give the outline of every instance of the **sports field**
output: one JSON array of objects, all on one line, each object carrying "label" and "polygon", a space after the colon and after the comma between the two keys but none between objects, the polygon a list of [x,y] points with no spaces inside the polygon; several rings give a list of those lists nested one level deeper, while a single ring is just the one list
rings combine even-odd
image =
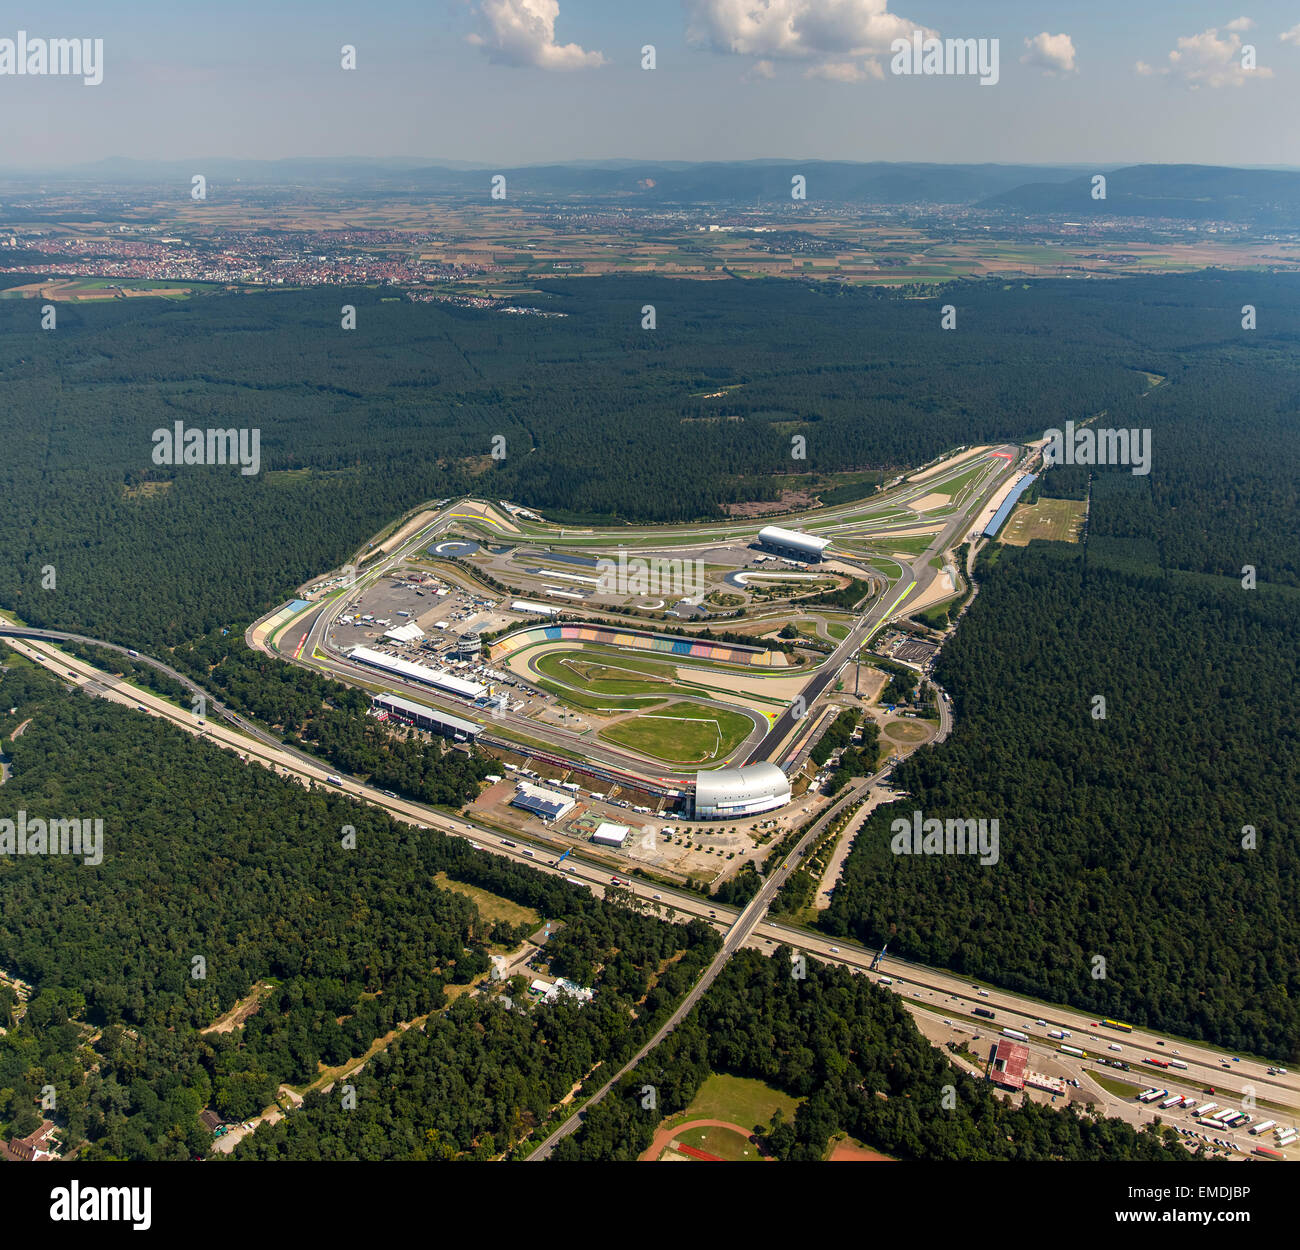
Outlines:
[{"label": "sports field", "polygon": [[598,736],[607,741],[624,746],[645,755],[674,764],[709,764],[727,757],[742,743],[754,727],[749,718],[739,713],[682,700],[674,702],[659,711],[643,713],[602,729]]}]

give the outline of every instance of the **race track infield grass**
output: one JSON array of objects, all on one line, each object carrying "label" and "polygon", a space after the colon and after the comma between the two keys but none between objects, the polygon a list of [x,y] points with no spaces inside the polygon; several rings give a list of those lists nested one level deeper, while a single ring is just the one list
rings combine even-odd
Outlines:
[{"label": "race track infield grass", "polygon": [[750,1130],[759,1125],[768,1127],[776,1110],[781,1110],[787,1123],[793,1121],[800,1100],[757,1079],[714,1073],[705,1080],[687,1109],[669,1119],[666,1124],[685,1123],[700,1119],[714,1119],[730,1122]]},{"label": "race track infield grass", "polygon": [[658,712],[646,713],[603,729],[597,734],[600,738],[670,763],[707,764],[726,757],[742,742],[753,727],[749,718],[738,713],[679,700]]},{"label": "race track infield grass", "polygon": [[620,695],[668,694],[673,692],[676,672],[671,666],[608,660],[596,660],[576,652],[554,652],[538,657],[534,666],[538,672],[559,682],[593,694]]},{"label": "race track infield grass", "polygon": [[666,688],[661,697],[642,698],[604,694],[596,695],[588,694],[544,680],[538,680],[536,684],[565,705],[586,710],[609,713],[620,713],[662,706],[671,695],[681,693],[673,688]]}]

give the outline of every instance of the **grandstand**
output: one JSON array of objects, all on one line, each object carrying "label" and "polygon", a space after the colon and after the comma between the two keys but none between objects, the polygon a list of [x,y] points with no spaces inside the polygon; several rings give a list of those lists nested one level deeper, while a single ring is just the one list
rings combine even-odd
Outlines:
[{"label": "grandstand", "polygon": [[984,537],[994,537],[1002,526],[1021,497],[1037,478],[1035,474],[1026,474],[1012,489],[985,528],[983,532]]},{"label": "grandstand", "polygon": [[363,646],[357,646],[349,654],[349,659],[355,662],[365,664],[470,700],[477,699],[487,692],[487,687],[479,683],[466,681],[438,670],[406,660],[390,656]]},{"label": "grandstand", "polygon": [[669,656],[756,667],[785,664],[785,654],[769,651],[636,631],[585,625],[538,625],[528,627],[499,639],[491,647],[490,656],[494,662],[524,648],[541,643],[562,640],[623,647],[654,652]]},{"label": "grandstand", "polygon": [[764,762],[741,768],[728,768],[699,772],[696,778],[693,813],[696,819],[730,819],[757,814],[783,806],[791,800],[791,786],[786,774],[775,764]]}]

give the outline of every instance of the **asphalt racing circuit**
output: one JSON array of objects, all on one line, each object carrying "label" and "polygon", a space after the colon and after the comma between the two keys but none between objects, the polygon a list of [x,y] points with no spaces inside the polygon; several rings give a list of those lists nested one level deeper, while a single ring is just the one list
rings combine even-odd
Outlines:
[{"label": "asphalt racing circuit", "polygon": [[[1138,1088],[1157,1084],[1175,1093],[1199,1095],[1212,1086],[1219,1104],[1258,1100],[1258,1116],[1294,1126],[1300,1116],[1300,1073],[1268,1072],[1266,1060],[1237,1056],[1194,1042],[1140,1028],[1122,1034],[1108,1033],[1090,1014],[1066,1005],[1038,1001],[889,954],[876,965],[878,952],[845,939],[828,937],[765,918],[773,894],[823,828],[879,778],[857,778],[826,810],[781,865],[769,865],[767,887],[742,911],[693,892],[622,875],[619,888],[669,920],[701,919],[724,933],[724,947],[671,1018],[637,1054],[646,1055],[685,1015],[733,952],[743,946],[771,955],[782,949],[845,967],[902,996],[918,1025],[939,1044],[935,1034],[969,1042],[995,1037],[1008,1026],[1025,1034],[1035,1067],[1054,1065],[1080,1081],[1079,1094],[1134,1124],[1149,1123],[1154,1112],[1098,1083],[1108,1051],[1117,1044],[1132,1070],[1115,1076]],[[17,625],[0,617],[0,634],[14,650],[90,695],[137,709],[305,785],[324,785],[330,768],[248,723],[163,662],[143,654],[135,657],[182,682],[191,693],[205,695],[210,718],[126,682],[59,649],[59,641],[80,641],[126,653],[126,648],[77,635]],[[475,848],[580,884],[602,897],[611,887],[609,868],[571,853],[562,867],[545,859],[554,849],[515,833],[507,841],[472,821],[414,802],[393,797],[346,775],[338,792],[384,810],[395,819],[469,840]],[[530,1157],[544,1159],[618,1077],[614,1074],[547,1140],[538,1144]],[[1222,1134],[1244,1158],[1258,1142],[1241,1131]],[[1195,1123],[1188,1111],[1158,1113],[1168,1122],[1190,1133]],[[1082,1056],[1065,1056],[1051,1032],[1067,1031]],[[974,1017],[976,1007],[996,1013],[991,1023]],[[1185,1069],[1157,1068],[1176,1057]]]},{"label": "asphalt racing circuit", "polygon": [[[360,574],[309,605],[273,635],[264,627],[274,613],[254,624],[245,636],[249,645],[345,682],[412,698],[485,726],[482,742],[527,752],[548,749],[576,768],[588,763],[615,777],[659,793],[685,792],[695,773],[560,725],[543,724],[509,710],[488,716],[424,685],[356,663],[334,640],[335,626],[345,607],[408,561],[431,549],[459,556],[481,544],[443,536],[468,530],[498,542],[507,537],[546,549],[650,557],[702,542],[747,547],[758,528],[752,521],[639,529],[575,530],[513,519],[480,502],[461,500],[443,503],[437,511],[409,514],[431,518],[366,565],[375,543],[355,555]],[[803,685],[768,726],[738,703],[701,699],[749,716],[754,728],[723,763],[733,766],[764,761],[787,765],[806,716],[815,712],[846,666],[883,627],[928,601],[934,585],[973,526],[1033,455],[1031,448],[1006,445],[965,451],[863,500],[812,511],[784,521],[833,542],[836,561],[860,573],[877,591],[831,654],[809,671]],[[796,605],[773,613],[773,628],[800,614]],[[654,626],[607,615],[608,623],[638,629]],[[456,583],[455,573],[439,572]]]}]

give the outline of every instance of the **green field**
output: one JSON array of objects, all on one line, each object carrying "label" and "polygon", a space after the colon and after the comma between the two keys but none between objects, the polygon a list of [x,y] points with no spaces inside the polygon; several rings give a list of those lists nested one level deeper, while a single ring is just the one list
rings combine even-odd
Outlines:
[{"label": "green field", "polygon": [[1086,503],[1082,500],[1043,498],[1032,504],[1019,504],[1000,534],[1000,541],[1018,546],[1024,546],[1034,539],[1065,542],[1077,542],[1086,516]]},{"label": "green field", "polygon": [[779,1109],[787,1121],[792,1121],[801,1101],[757,1079],[714,1073],[707,1078],[686,1110],[671,1118],[668,1123],[685,1123],[700,1119],[716,1119],[733,1123],[750,1130],[757,1126],[769,1126],[775,1112]]},{"label": "green field", "polygon": [[727,1161],[762,1161],[762,1157],[755,1145],[749,1142],[747,1138],[729,1129],[713,1126],[701,1126],[684,1131],[677,1139],[681,1144],[699,1149]]},{"label": "green field", "polygon": [[600,738],[667,762],[678,764],[708,764],[725,758],[743,741],[752,729],[752,723],[748,717],[719,708],[709,707],[683,700],[672,703],[661,711],[644,714],[608,727],[598,732]]},{"label": "green field", "polygon": [[531,926],[539,925],[542,920],[538,912],[475,886],[450,879],[445,872],[439,872],[433,877],[439,887],[467,896],[475,903],[482,918],[489,922],[502,920],[510,924],[527,924]]}]

